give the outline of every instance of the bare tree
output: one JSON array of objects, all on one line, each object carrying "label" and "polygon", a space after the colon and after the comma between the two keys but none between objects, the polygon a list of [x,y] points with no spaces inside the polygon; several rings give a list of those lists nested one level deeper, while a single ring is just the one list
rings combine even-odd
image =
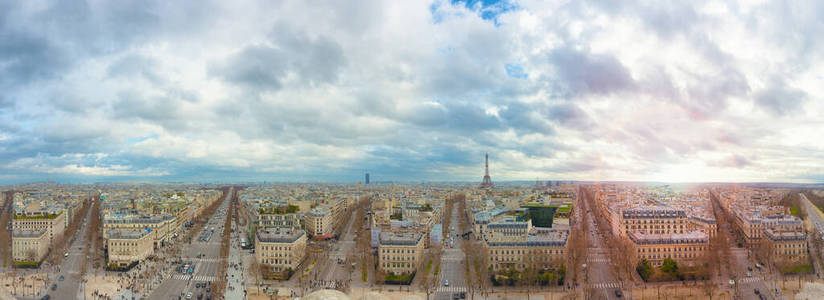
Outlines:
[{"label": "bare tree", "polygon": [[711,300],[715,294],[718,288],[718,286],[711,280],[706,280],[702,282],[701,287],[702,290],[707,297]]}]

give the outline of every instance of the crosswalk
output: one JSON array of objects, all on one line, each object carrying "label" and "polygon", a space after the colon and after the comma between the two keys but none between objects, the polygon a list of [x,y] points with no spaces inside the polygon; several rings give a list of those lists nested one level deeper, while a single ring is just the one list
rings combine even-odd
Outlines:
[{"label": "crosswalk", "polygon": [[189,257],[185,257],[181,259],[184,261],[203,262],[219,262],[224,260],[220,258],[199,258]]},{"label": "crosswalk", "polygon": [[762,278],[760,277],[746,277],[739,279],[739,283],[749,283],[758,282],[762,281]]},{"label": "crosswalk", "polygon": [[468,290],[464,287],[460,286],[439,286],[436,290],[436,292],[447,292],[451,293],[460,292],[465,292]]},{"label": "crosswalk", "polygon": [[172,278],[177,280],[186,281],[193,279],[194,281],[213,282],[218,280],[215,276],[195,275],[195,276],[190,275],[178,274],[169,274],[165,276],[167,277],[165,278]]},{"label": "crosswalk", "polygon": [[590,287],[597,289],[617,288],[621,287],[621,284],[618,282],[611,282],[609,283],[596,283],[590,284]]},{"label": "crosswalk", "polygon": [[588,256],[587,261],[591,263],[595,262],[596,263],[609,263],[610,261],[610,259],[602,257],[589,257]]}]

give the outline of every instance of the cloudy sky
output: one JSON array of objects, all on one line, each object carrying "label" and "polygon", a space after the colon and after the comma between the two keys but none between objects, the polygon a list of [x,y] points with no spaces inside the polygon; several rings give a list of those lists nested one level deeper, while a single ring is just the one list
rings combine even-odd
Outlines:
[{"label": "cloudy sky", "polygon": [[375,180],[424,180],[481,181],[484,153],[489,151],[492,180],[575,179],[579,180],[722,181],[824,182],[824,13],[824,1],[653,1],[244,1],[33,1],[0,1],[0,182],[146,180],[169,181],[356,181],[367,168]]}]

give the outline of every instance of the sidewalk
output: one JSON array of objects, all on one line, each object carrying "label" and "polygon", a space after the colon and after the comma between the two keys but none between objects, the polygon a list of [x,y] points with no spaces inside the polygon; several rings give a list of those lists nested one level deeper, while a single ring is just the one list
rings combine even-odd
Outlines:
[{"label": "sidewalk", "polygon": [[[241,230],[233,218],[232,223],[233,230],[230,236],[230,251],[228,257],[227,275],[228,279],[228,285],[224,292],[225,299],[245,299],[244,294],[244,290],[246,290],[245,264],[240,253],[244,250],[239,248],[239,234]],[[236,264],[237,268],[234,267]]]}]

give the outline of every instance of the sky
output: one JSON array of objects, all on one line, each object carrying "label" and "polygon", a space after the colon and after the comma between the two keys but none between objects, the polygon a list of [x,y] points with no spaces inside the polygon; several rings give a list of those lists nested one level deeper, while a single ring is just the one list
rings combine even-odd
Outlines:
[{"label": "sky", "polygon": [[612,180],[682,182],[824,182],[824,44],[824,1],[260,1],[57,1],[0,1],[0,184],[50,180],[70,182],[117,181],[302,181],[355,182],[368,170],[373,181],[478,181],[483,177],[484,153],[489,153],[492,180]]}]

